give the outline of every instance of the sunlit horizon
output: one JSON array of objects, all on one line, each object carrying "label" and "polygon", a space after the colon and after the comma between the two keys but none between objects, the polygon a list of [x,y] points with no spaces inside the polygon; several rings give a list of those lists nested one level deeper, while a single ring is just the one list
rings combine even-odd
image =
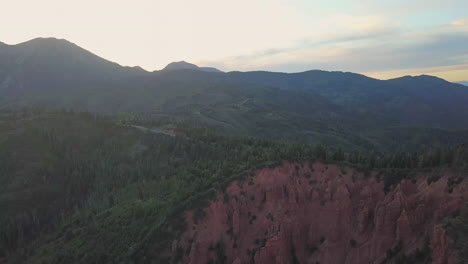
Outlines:
[{"label": "sunlit horizon", "polygon": [[196,1],[148,1],[94,1],[88,0],[72,3],[55,0],[47,0],[42,2],[18,1],[3,3],[6,11],[0,18],[0,24],[9,26],[0,28],[0,42],[13,45],[39,37],[51,37],[65,39],[101,57],[125,66],[139,66],[149,71],[160,70],[173,61],[186,61],[201,66],[215,67],[224,71],[251,71],[300,72],[317,69],[321,70],[354,72],[380,79],[389,79],[407,75],[433,75],[453,82],[468,81],[468,2],[460,0],[394,1],[322,1],[241,0],[236,2],[208,0]]}]

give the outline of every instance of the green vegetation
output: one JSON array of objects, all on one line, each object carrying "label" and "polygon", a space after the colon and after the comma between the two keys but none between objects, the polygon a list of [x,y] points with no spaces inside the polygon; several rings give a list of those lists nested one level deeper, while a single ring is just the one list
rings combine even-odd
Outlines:
[{"label": "green vegetation", "polygon": [[172,137],[153,133],[144,133],[136,129],[122,125],[111,118],[84,113],[27,111],[23,112],[2,112],[1,119],[1,188],[0,207],[2,211],[0,236],[2,247],[1,255],[18,262],[25,261],[29,263],[52,263],[75,262],[82,263],[127,261],[134,258],[145,259],[144,247],[150,245],[166,248],[167,242],[183,230],[183,213],[186,209],[202,207],[230,182],[235,179],[241,179],[251,171],[259,167],[270,166],[290,157],[303,158],[313,156],[313,149],[305,146],[289,146],[264,140],[244,138],[230,138],[210,133],[206,130],[184,128],[185,136]]},{"label": "green vegetation", "polygon": [[[356,166],[366,170],[377,168],[387,171],[395,170],[408,171],[430,167],[467,167],[467,149],[463,146],[432,151],[419,154],[378,155],[363,151],[346,153],[339,149],[330,149],[320,145],[289,144],[253,138],[224,136],[199,127],[195,128],[179,123],[173,126],[179,135],[174,137],[158,133],[146,132],[122,124],[121,120],[88,113],[33,111],[0,112],[0,219],[0,256],[17,263],[111,263],[128,262],[135,259],[144,262],[159,260],[162,264],[171,262],[164,254],[154,254],[165,250],[173,239],[184,230],[184,210],[202,208],[233,180],[242,180],[257,168],[273,166],[285,160],[296,161],[320,160]],[[390,177],[384,176],[385,184],[398,182]],[[219,257],[217,261],[222,261],[222,244],[217,249]],[[196,210],[198,220],[203,219],[203,210]],[[256,221],[256,215],[251,215],[250,222]]]},{"label": "green vegetation", "polygon": [[432,259],[431,260],[432,251],[430,245],[430,240],[428,236],[426,236],[422,248],[418,248],[412,253],[407,255],[402,252],[403,246],[402,242],[398,241],[397,245],[392,249],[388,250],[385,260],[382,261],[382,264],[388,263],[403,264],[422,264],[431,263]]},{"label": "green vegetation", "polygon": [[451,216],[447,218],[445,224],[445,228],[449,237],[453,240],[458,253],[458,263],[462,264],[463,263],[468,263],[468,204],[458,212],[456,212]]}]

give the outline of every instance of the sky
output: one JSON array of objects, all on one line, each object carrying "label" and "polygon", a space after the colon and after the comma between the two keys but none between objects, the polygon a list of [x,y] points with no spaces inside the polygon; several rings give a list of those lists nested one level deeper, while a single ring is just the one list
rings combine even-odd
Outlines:
[{"label": "sky", "polygon": [[0,41],[9,44],[16,44],[38,37],[53,37],[66,39],[102,57],[126,66],[139,66],[151,71],[161,69],[170,62],[185,60],[201,66],[213,66],[225,71],[238,70],[242,71],[259,70],[297,72],[315,69],[358,72],[381,80],[407,75],[430,74],[452,81],[468,80],[468,0],[462,0],[282,0],[214,0],[56,0],[0,0],[2,11],[0,18]]}]

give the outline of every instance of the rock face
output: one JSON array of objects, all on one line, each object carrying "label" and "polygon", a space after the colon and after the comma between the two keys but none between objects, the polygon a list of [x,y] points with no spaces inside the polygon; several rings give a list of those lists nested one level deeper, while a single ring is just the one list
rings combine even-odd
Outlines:
[{"label": "rock face", "polygon": [[194,211],[187,212],[187,229],[172,245],[172,253],[183,252],[182,263],[232,263],[236,264],[251,263],[269,264],[276,263],[329,263],[381,263],[385,260],[388,250],[401,243],[402,248],[400,252],[410,255],[423,246],[425,240],[429,239],[433,264],[455,263],[455,254],[441,224],[443,218],[463,205],[468,197],[467,181],[462,182],[449,191],[448,181],[457,175],[446,173],[438,181],[428,184],[424,175],[419,175],[413,180],[404,180],[385,194],[376,174],[365,175],[350,168],[319,163],[309,164],[286,163],[279,167],[263,169],[258,171],[244,183],[233,182],[227,189],[225,194],[221,194],[202,213]]}]

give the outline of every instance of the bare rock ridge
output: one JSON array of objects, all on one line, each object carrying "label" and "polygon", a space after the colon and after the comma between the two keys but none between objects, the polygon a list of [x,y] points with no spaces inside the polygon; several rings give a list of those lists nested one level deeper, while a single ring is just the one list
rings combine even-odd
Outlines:
[{"label": "bare rock ridge", "polygon": [[234,182],[207,207],[201,210],[187,212],[187,229],[172,245],[172,249],[166,253],[176,259],[177,252],[184,252],[181,263],[232,263],[236,264],[249,263],[265,264],[278,263],[324,263],[333,264],[384,263],[390,251],[409,256],[422,249],[429,241],[430,251],[428,256],[436,264],[455,263],[455,252],[442,224],[444,218],[461,207],[468,197],[467,180],[450,189],[448,183],[461,175],[447,172],[438,181],[428,184],[425,175],[419,175],[412,180],[404,180],[386,193],[375,172],[367,176],[351,168],[319,163],[309,164],[284,163],[281,167],[261,169],[244,183]]}]

